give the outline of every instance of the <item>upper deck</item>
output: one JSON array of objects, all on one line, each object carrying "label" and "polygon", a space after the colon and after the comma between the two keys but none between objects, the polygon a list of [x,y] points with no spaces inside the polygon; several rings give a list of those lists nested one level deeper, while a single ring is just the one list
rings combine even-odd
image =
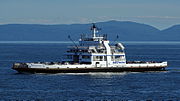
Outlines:
[{"label": "upper deck", "polygon": [[111,45],[110,47],[109,42],[109,40],[107,40],[107,34],[98,34],[98,33],[100,29],[101,28],[96,27],[94,23],[93,26],[91,28],[92,33],[90,34],[82,34],[80,39],[79,40],[79,45],[72,46],[68,47],[68,48],[67,54],[71,53],[70,54],[74,53],[75,54],[86,53],[93,54],[91,53],[100,54],[107,54],[107,50],[108,52],[108,54],[125,54],[123,50],[124,50],[124,46],[120,43],[114,44],[116,45]]},{"label": "upper deck", "polygon": [[79,42],[80,46],[96,46],[103,43],[101,42],[107,40],[107,34],[98,34],[98,33],[100,29],[95,26],[95,24],[93,24],[93,26],[91,28],[92,33],[90,34],[82,34],[80,39]]}]

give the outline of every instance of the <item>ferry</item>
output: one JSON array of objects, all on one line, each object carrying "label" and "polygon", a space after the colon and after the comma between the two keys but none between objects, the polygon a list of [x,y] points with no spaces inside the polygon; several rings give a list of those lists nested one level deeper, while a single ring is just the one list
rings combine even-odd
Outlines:
[{"label": "ferry", "polygon": [[12,69],[13,69],[21,73],[27,72],[30,73],[80,73],[99,72],[135,72],[156,71],[164,71],[167,66],[167,61],[159,62],[154,62],[148,61],[150,62],[138,61],[126,61],[125,48],[122,43],[118,43],[110,44],[110,42],[107,38],[107,34],[99,34],[100,29],[94,24],[93,24],[91,28],[92,33],[90,34],[81,34],[81,38],[79,39],[79,43],[72,46],[69,46],[68,49],[63,56],[62,61],[60,62],[43,62],[23,63],[14,63]]}]

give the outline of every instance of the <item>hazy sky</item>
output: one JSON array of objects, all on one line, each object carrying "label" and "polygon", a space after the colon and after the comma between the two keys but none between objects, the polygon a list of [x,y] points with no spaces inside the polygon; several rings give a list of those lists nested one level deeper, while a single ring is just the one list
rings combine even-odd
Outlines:
[{"label": "hazy sky", "polygon": [[180,24],[180,0],[0,0],[0,24],[22,23],[33,24],[61,24],[84,23],[88,23],[104,21],[112,20],[127,21],[133,21],[141,23],[149,24],[158,28],[163,29],[175,24]]}]

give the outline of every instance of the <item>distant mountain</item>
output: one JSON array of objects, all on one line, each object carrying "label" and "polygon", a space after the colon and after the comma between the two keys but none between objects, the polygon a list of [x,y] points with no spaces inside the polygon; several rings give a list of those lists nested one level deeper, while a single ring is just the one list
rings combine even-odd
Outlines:
[{"label": "distant mountain", "polygon": [[167,29],[161,31],[160,34],[163,35],[165,40],[170,41],[180,41],[180,25],[175,25]]},{"label": "distant mountain", "polygon": [[[64,41],[68,40],[67,36],[71,34],[72,39],[77,40],[78,40],[80,36],[79,35],[83,33],[91,33],[90,28],[91,24],[72,24],[66,25],[68,24],[53,25],[49,25],[29,24],[8,24],[4,25],[0,25],[0,41]],[[108,34],[108,38],[111,40],[114,40],[118,34],[121,41],[168,41],[166,40],[175,41],[180,41],[180,37],[179,39],[180,33],[180,25],[177,25],[167,29],[161,31],[158,29],[149,25],[134,22],[126,21],[109,21],[105,22],[99,22],[95,24],[102,29],[100,33],[104,34],[102,33]]]},{"label": "distant mountain", "polygon": [[154,27],[144,24],[137,23],[133,22],[125,21],[110,21],[106,22],[102,22],[97,24],[101,26],[99,27],[102,27],[102,32],[104,33],[108,33],[110,39],[113,39],[117,36],[115,35],[119,35],[120,39],[120,40],[127,41],[143,41],[154,40],[154,37],[157,32],[158,34],[160,30]]}]

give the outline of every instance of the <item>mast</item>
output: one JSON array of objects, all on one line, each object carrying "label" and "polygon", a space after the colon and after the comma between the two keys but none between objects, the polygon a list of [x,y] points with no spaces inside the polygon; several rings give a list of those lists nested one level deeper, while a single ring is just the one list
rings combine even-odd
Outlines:
[{"label": "mast", "polygon": [[94,25],[91,27],[92,33],[92,37],[96,37],[96,32],[98,32],[98,29],[95,25],[95,23],[91,23]]}]

